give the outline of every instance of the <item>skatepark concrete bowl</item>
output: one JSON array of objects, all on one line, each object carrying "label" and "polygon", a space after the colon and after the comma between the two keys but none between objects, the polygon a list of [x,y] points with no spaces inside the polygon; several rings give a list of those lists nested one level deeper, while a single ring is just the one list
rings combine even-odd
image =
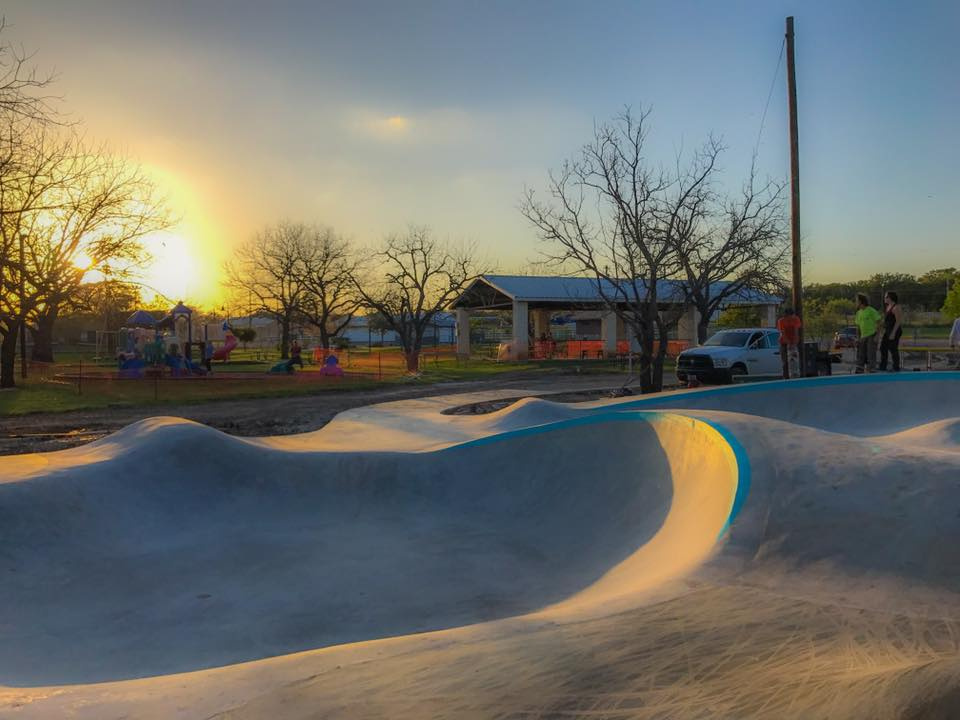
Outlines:
[{"label": "skatepark concrete bowl", "polygon": [[[565,600],[589,587],[594,595],[612,583],[597,580],[628,562],[634,586],[664,561],[630,557],[671,552],[674,568],[684,550],[695,559],[710,549],[730,515],[737,484],[737,463],[725,439],[706,422],[657,414],[627,413],[562,421],[532,430],[514,430],[423,454],[298,452],[270,449],[184,421],[158,419],[135,424],[107,440],[73,451],[70,465],[39,476],[0,484],[0,537],[8,581],[0,589],[0,608],[13,629],[0,649],[0,675],[8,685],[41,685],[92,682],[189,671],[344,643],[440,629],[529,613]],[[709,467],[712,482],[697,481]]]},{"label": "skatepark concrete bowl", "polygon": [[289,717],[932,718],[960,716],[960,372],[798,380],[566,405],[530,397],[488,415],[446,415],[442,411],[479,397],[429,398],[350,410],[316,433],[242,440],[172,417],[143,421],[89,446],[56,453],[0,457],[0,709],[24,717]]}]

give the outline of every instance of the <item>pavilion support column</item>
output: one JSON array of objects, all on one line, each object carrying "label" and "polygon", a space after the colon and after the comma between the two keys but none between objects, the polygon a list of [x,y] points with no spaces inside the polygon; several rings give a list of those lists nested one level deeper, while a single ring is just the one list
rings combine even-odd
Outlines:
[{"label": "pavilion support column", "polygon": [[514,360],[526,360],[529,356],[529,314],[527,302],[514,300],[512,308],[512,355]]},{"label": "pavilion support column", "polygon": [[776,327],[777,323],[777,306],[770,304],[763,306],[764,312],[762,322],[762,327]]},{"label": "pavilion support column", "polygon": [[611,312],[605,312],[601,317],[601,337],[603,344],[604,357],[615,357],[617,348],[617,330],[618,326],[616,313]]},{"label": "pavilion support column", "polygon": [[470,341],[470,327],[469,322],[470,314],[468,310],[464,308],[457,308],[456,313],[457,353],[459,355],[469,357],[471,352]]},{"label": "pavilion support column", "polygon": [[549,321],[549,310],[532,310],[532,316],[534,331],[534,337],[536,341],[550,334]]},{"label": "pavilion support column", "polygon": [[679,320],[677,327],[677,333],[678,339],[687,341],[693,346],[699,345],[698,330],[698,326],[700,318],[700,312],[692,306],[686,309]]}]

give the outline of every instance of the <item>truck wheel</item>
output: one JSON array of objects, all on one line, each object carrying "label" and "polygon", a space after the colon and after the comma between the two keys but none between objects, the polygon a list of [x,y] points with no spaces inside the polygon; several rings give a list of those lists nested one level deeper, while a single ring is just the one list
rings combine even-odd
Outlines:
[{"label": "truck wheel", "polygon": [[732,383],[732,377],[740,375],[748,375],[747,369],[745,365],[741,363],[735,363],[730,369],[730,380]]}]

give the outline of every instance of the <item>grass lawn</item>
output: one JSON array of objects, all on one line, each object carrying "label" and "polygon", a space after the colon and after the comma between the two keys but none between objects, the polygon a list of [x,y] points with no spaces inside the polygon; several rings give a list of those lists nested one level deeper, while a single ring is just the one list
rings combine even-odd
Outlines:
[{"label": "grass lawn", "polygon": [[[403,384],[425,384],[492,379],[508,374],[552,375],[589,374],[626,376],[626,369],[614,361],[592,360],[557,360],[518,362],[498,362],[480,358],[463,361],[451,355],[424,353],[420,375],[405,375],[402,355],[395,349],[363,350],[340,356],[348,376],[341,378],[319,376],[319,365],[308,364],[304,371],[297,370],[292,376],[267,374],[278,358],[232,357],[230,363],[215,363],[212,377],[143,379],[118,379],[111,376],[112,366],[94,364],[89,357],[61,353],[57,370],[44,379],[37,371],[15,389],[0,392],[0,416],[112,407],[157,406],[211,402],[219,400],[308,395],[330,392],[364,390]],[[82,359],[84,375],[78,387],[77,372]],[[673,364],[665,368],[665,378],[672,378]]]}]

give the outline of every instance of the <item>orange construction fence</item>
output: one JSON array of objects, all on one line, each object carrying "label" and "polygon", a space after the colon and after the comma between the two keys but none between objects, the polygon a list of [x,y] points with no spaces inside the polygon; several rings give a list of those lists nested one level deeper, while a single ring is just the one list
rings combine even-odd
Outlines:
[{"label": "orange construction fence", "polygon": [[[571,340],[558,342],[551,340],[539,340],[534,342],[531,354],[531,359],[602,359],[607,358],[609,354],[605,350],[605,343],[601,340]],[[667,356],[674,357],[691,345],[689,341],[679,340],[669,340],[667,346]],[[615,357],[630,354],[629,341],[621,340],[616,343]],[[654,343],[654,352],[657,352],[658,343]]]}]

